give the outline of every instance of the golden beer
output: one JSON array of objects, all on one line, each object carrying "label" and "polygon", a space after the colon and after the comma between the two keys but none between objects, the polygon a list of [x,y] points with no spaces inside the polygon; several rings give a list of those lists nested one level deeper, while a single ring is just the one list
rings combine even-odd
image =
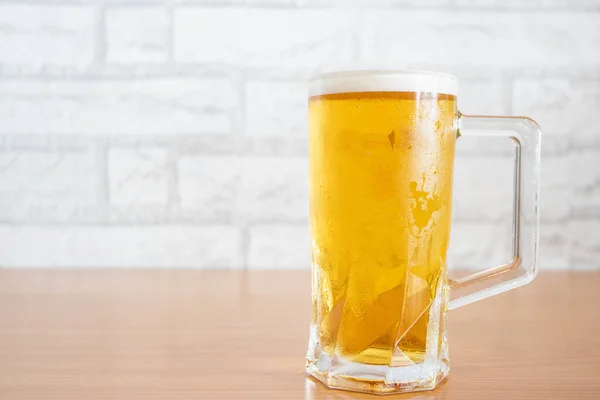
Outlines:
[{"label": "golden beer", "polygon": [[423,362],[430,320],[429,309],[440,288],[441,276],[445,275],[445,261],[450,231],[452,174],[456,133],[453,122],[457,113],[455,97],[451,95],[407,92],[358,92],[314,96],[309,99],[310,213],[312,244],[312,265],[315,276],[313,323],[317,328],[320,346],[330,355],[337,354],[353,361],[370,364],[399,366]]},{"label": "golden beer", "polygon": [[[321,75],[311,81],[309,103],[309,168],[313,311],[306,370],[329,387],[375,393],[392,393],[432,389],[449,374],[445,321],[446,311],[528,283],[536,276],[537,252],[540,131],[536,123],[525,117],[506,118],[465,116],[458,112],[456,96],[458,87],[456,78],[443,74],[413,71],[360,71]],[[507,137],[515,143],[515,183],[513,222],[513,258],[508,263],[458,279],[448,280],[446,270],[446,257],[450,236],[453,172],[455,143],[459,135]]]}]

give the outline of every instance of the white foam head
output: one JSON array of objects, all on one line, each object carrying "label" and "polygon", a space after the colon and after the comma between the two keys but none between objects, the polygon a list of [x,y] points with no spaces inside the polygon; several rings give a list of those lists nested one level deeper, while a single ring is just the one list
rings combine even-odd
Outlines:
[{"label": "white foam head", "polygon": [[309,96],[315,96],[327,94],[364,92],[424,92],[448,94],[456,96],[458,92],[458,80],[454,76],[442,73],[422,71],[394,71],[375,70],[371,71],[354,71],[319,74],[309,82]]}]

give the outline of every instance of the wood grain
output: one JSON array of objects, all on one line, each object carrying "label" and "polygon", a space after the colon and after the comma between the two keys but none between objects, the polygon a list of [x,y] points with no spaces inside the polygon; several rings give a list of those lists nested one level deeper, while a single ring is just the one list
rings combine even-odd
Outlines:
[{"label": "wood grain", "polygon": [[[282,271],[100,270],[96,271],[0,270],[0,400],[38,399],[128,399],[338,399],[371,398],[375,396],[330,390],[305,375],[304,366],[310,311],[310,277],[308,271]],[[405,399],[600,399],[600,272],[549,272],[542,274],[529,286],[450,312],[448,318],[450,351],[452,366],[449,380],[433,392],[393,396]]]}]

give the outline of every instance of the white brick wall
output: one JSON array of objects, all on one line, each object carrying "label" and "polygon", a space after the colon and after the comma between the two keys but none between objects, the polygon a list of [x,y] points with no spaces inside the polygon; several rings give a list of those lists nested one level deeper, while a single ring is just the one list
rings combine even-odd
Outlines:
[{"label": "white brick wall", "polygon": [[[540,268],[600,268],[600,0],[433,0],[88,0],[84,1],[6,0],[0,2],[0,261],[0,266],[135,267],[187,267],[306,268],[309,264],[306,115],[306,79],[314,72],[358,68],[415,68],[447,71],[461,78],[459,105],[465,114],[528,115],[538,120],[544,129]],[[511,143],[506,140],[460,139],[457,145],[454,221],[449,257],[452,265],[481,268],[505,261],[509,257],[511,200]]]},{"label": "white brick wall", "polygon": [[254,136],[291,135],[304,136],[308,130],[306,103],[306,82],[289,82],[249,81],[245,87],[245,98],[246,110],[244,124],[246,134]]},{"label": "white brick wall", "polygon": [[237,189],[240,185],[241,179],[241,173],[240,162],[236,156],[187,155],[179,157],[178,169],[180,206],[184,218],[202,221],[216,220],[230,223],[233,219]]},{"label": "white brick wall", "polygon": [[101,218],[99,204],[99,168],[97,156],[90,153],[46,153],[14,151],[0,154],[0,217],[2,222],[7,224],[48,223],[65,223],[94,222]]},{"label": "white brick wall", "polygon": [[166,207],[169,199],[169,177],[167,161],[167,150],[159,148],[137,148],[131,149],[111,148],[108,153],[108,167],[109,203],[118,206],[133,206],[154,205]]},{"label": "white brick wall", "polygon": [[321,67],[342,68],[352,61],[353,52],[351,19],[344,12],[325,10],[271,9],[216,8],[183,7],[174,11],[174,22],[175,60],[182,63],[200,63],[253,68],[305,68],[311,70]]},{"label": "white brick wall", "polygon": [[169,22],[167,10],[162,7],[134,7],[130,8],[109,8],[106,12],[106,58],[108,63],[167,62],[169,55]]},{"label": "white brick wall", "polygon": [[95,52],[94,27],[94,8],[90,6],[45,6],[42,1],[39,5],[21,5],[17,2],[5,4],[0,4],[0,62],[4,68],[11,67],[31,71],[39,71],[46,67],[67,67],[75,71],[82,70],[93,61]]},{"label": "white brick wall", "polygon": [[[545,129],[545,134],[552,138],[563,136],[568,136],[569,144],[576,147],[591,145],[598,146],[600,142],[599,128],[600,124],[600,81],[596,79],[576,79],[554,78],[539,79],[531,78],[516,79],[513,95],[513,113],[534,117]],[[572,131],[576,133],[569,135]]]},{"label": "white brick wall", "polygon": [[168,267],[194,268],[203,267],[222,268],[241,264],[240,251],[240,230],[231,226],[188,226],[169,225],[165,226],[147,226],[142,229],[132,226],[56,227],[0,226],[0,236],[3,240],[3,248],[9,250],[3,250],[1,266],[86,267]]},{"label": "white brick wall", "polygon": [[258,225],[250,229],[250,235],[247,264],[249,268],[296,268],[299,266],[309,266],[310,262],[309,241],[309,230],[307,225],[303,226],[282,226],[274,225],[266,226]]},{"label": "white brick wall", "polygon": [[106,80],[101,78],[96,80],[14,80],[0,81],[0,117],[2,131],[9,134],[80,135],[183,135],[203,133],[230,133],[232,129],[232,114],[239,103],[239,99],[233,84],[226,79],[192,78],[163,78]]},{"label": "white brick wall", "polygon": [[431,11],[403,11],[378,10],[362,13],[360,23],[363,30],[359,43],[361,60],[370,65],[379,66],[410,62],[411,64],[430,63],[434,60],[438,65],[455,66],[465,66],[515,71],[532,68],[547,70],[555,68],[569,68],[576,64],[579,68],[597,68],[600,64],[600,52],[591,50],[600,48],[600,32],[598,28],[598,15],[594,13],[568,13],[546,12],[511,13]]},{"label": "white brick wall", "polygon": [[306,159],[300,158],[251,157],[243,160],[242,165],[242,178],[236,196],[237,217],[242,221],[255,222],[300,222],[308,220],[308,164]]}]

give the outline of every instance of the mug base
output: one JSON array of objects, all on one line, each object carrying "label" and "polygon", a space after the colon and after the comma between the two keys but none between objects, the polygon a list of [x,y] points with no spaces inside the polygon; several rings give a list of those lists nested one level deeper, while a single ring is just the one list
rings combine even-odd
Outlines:
[{"label": "mug base", "polygon": [[381,365],[375,365],[353,362],[336,355],[332,357],[319,349],[315,358],[308,360],[306,369],[309,374],[330,388],[375,394],[391,394],[431,390],[438,386],[448,375],[450,369],[448,359],[444,357],[434,362],[425,362],[408,366],[392,367]]}]

